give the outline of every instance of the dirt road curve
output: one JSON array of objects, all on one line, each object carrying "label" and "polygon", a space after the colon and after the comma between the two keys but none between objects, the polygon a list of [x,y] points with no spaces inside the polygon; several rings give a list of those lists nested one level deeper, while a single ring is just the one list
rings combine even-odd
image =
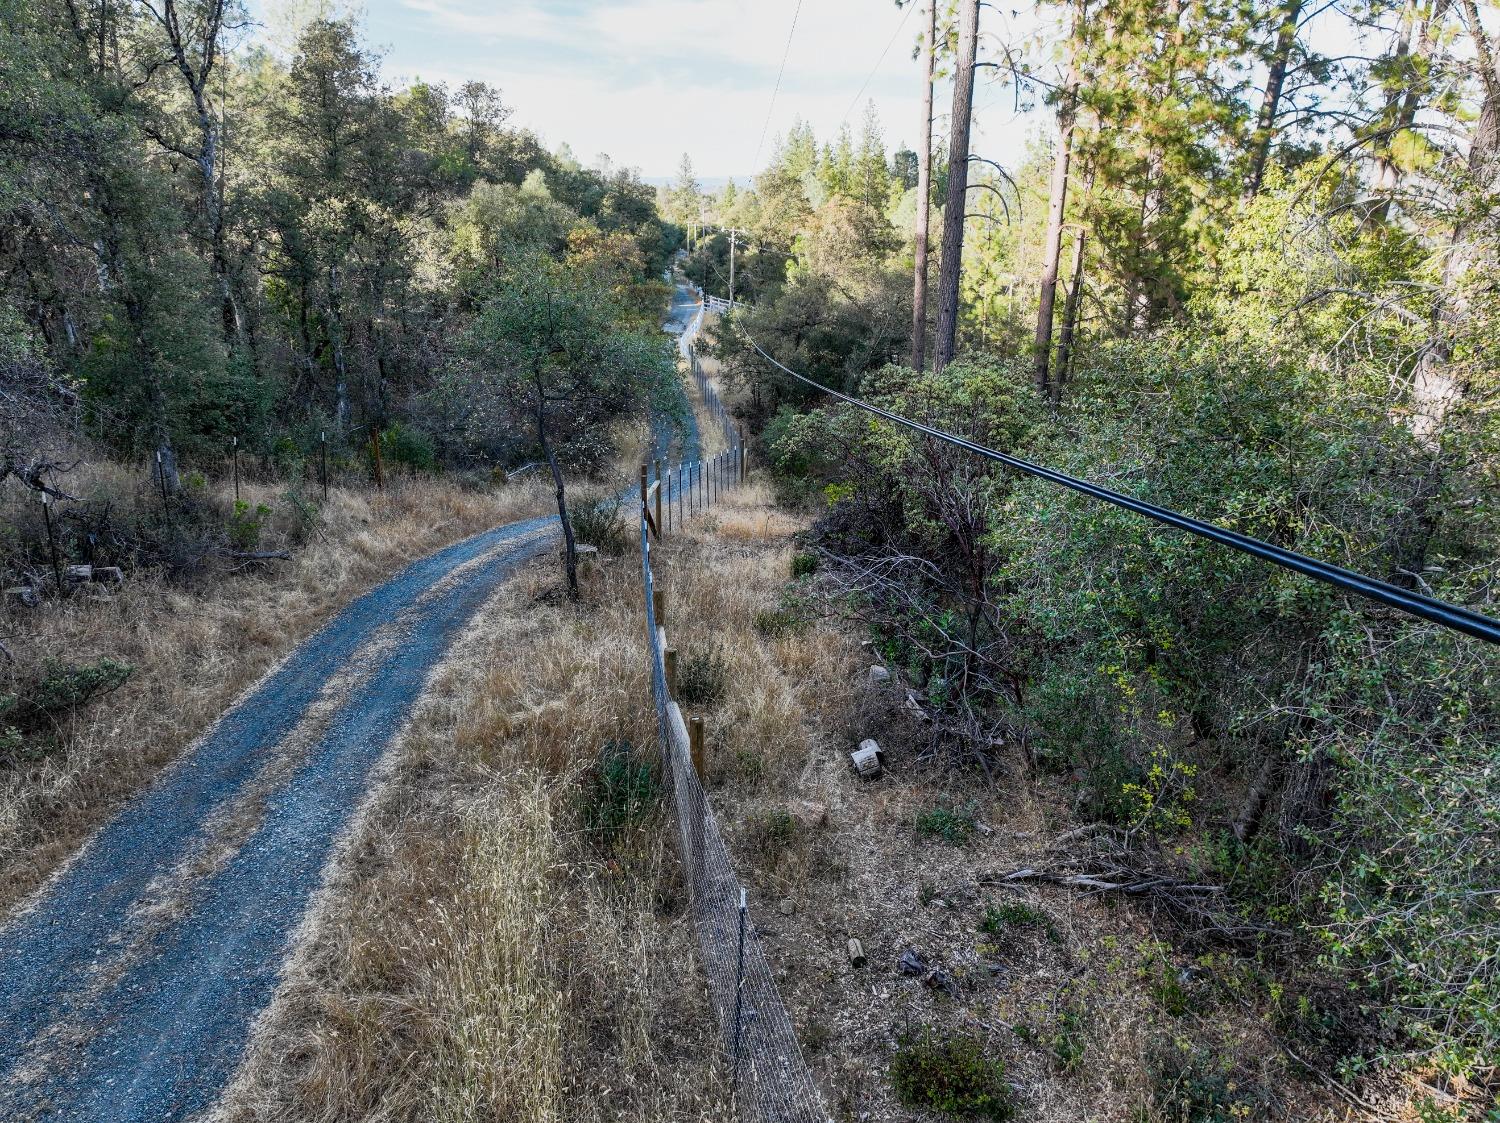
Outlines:
[{"label": "dirt road curve", "polygon": [[212,1104],[240,1061],[250,1022],[271,998],[291,935],[301,921],[337,838],[366,792],[368,777],[455,636],[507,575],[555,541],[556,519],[536,519],[486,532],[418,562],[347,608],[240,701],[152,787],[99,832],[78,858],[0,930],[0,1118],[10,1123],[36,1119],[100,1122],[185,1120]]}]

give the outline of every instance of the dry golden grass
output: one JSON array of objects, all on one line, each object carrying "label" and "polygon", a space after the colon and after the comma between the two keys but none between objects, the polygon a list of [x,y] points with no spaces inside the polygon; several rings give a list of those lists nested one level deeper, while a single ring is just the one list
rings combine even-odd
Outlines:
[{"label": "dry golden grass", "polygon": [[[488,527],[547,511],[546,490],[530,482],[485,493],[460,489],[441,480],[397,479],[383,491],[333,488],[306,543],[294,550],[292,560],[267,562],[260,570],[174,583],[151,575],[132,575],[119,593],[89,592],[64,601],[46,601],[39,609],[4,607],[0,627],[19,669],[39,667],[49,658],[78,663],[108,657],[129,662],[135,669],[124,687],[69,719],[57,733],[58,748],[39,761],[0,768],[0,907],[8,906],[35,888],[73,853],[90,832],[197,737],[242,692],[346,603],[415,558]],[[104,462],[82,468],[66,482],[77,494],[119,496],[124,504],[142,501],[139,470]],[[291,515],[280,485],[245,483],[242,498],[274,509],[267,536],[275,538]],[[20,497],[12,491],[7,515],[15,516]]]},{"label": "dry golden grass", "polygon": [[604,743],[656,746],[641,625],[638,556],[588,564],[580,606],[561,599],[557,560],[545,558],[513,580],[461,638],[393,753],[388,779],[355,826],[240,1076],[218,1114],[225,1121],[630,1121],[726,1119],[716,1041],[661,806],[608,845],[584,827]]}]

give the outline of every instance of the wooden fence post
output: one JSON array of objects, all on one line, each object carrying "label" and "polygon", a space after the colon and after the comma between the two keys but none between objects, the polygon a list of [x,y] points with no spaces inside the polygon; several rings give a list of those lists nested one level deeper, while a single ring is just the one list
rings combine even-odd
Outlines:
[{"label": "wooden fence post", "polygon": [[664,590],[654,587],[652,592],[655,621],[658,628],[665,628],[667,623]]},{"label": "wooden fence post", "polygon": [[677,694],[677,650],[673,648],[667,648],[664,653],[664,661],[667,691],[669,698],[675,698]]},{"label": "wooden fence post", "polygon": [[747,476],[747,461],[744,430],[743,425],[739,425],[739,441],[738,454],[739,481],[742,485],[746,480]]},{"label": "wooden fence post", "polygon": [[690,719],[689,727],[690,739],[690,756],[693,767],[701,783],[705,777],[705,749],[704,726],[703,718],[695,716]]}]

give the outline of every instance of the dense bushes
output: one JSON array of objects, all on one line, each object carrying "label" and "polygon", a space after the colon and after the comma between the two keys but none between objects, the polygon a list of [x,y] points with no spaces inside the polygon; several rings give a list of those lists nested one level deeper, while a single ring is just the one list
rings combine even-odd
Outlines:
[{"label": "dense bushes", "polygon": [[[1500,784],[1492,755],[1500,737],[1500,663],[1483,645],[1378,609],[1249,558],[837,408],[779,419],[771,441],[774,461],[832,499],[816,536],[830,558],[821,568],[853,591],[887,658],[925,691],[943,734],[972,753],[996,730],[1022,737],[1039,765],[1078,775],[1082,810],[1148,837],[1232,831],[1234,859],[1219,866],[1245,913],[1294,922],[1320,963],[1384,1008],[1397,1036],[1464,1070],[1500,1048],[1499,918],[1490,899],[1500,868]],[[1100,347],[1081,366],[1067,406],[1053,419],[1034,405],[1018,368],[958,364],[939,379],[893,368],[865,385],[865,397],[988,444],[1312,555],[1484,609],[1497,543],[1486,496],[1458,466],[1487,455],[1493,437],[1480,425],[1452,425],[1437,449],[1414,434],[1373,387],[1314,364],[1284,362],[1183,337]]]}]

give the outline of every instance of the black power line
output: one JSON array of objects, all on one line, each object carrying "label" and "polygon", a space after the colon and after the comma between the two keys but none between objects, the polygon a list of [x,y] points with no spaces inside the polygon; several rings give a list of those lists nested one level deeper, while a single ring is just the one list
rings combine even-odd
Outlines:
[{"label": "black power line", "polygon": [[1020,471],[1195,535],[1415,616],[1492,643],[1500,644],[1500,621],[1463,607],[1429,597],[1275,545],[1126,495],[1041,465],[991,449],[824,386],[777,361],[746,334],[753,348],[769,363],[804,384],[865,411]]}]

